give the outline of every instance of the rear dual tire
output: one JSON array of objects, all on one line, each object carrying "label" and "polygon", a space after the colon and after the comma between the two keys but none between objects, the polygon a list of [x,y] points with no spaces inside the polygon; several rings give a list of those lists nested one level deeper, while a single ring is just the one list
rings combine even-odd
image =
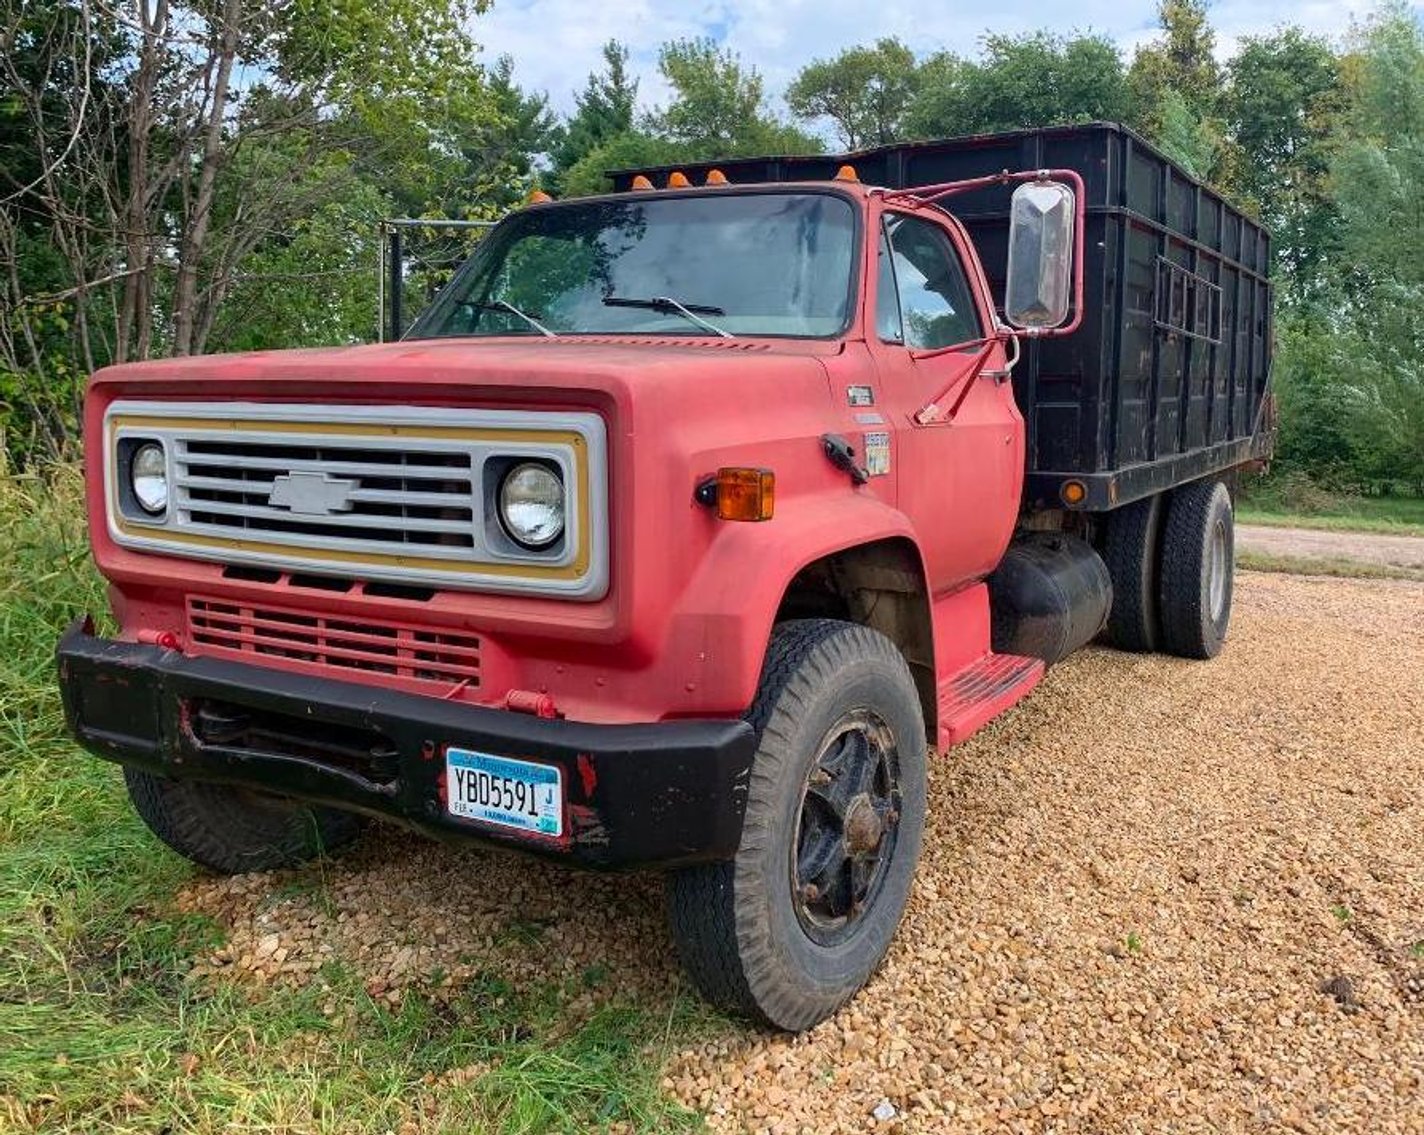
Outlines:
[{"label": "rear dual tire", "polygon": [[1221,652],[1229,625],[1234,577],[1234,518],[1230,494],[1224,483],[1210,479],[1185,485],[1169,493],[1145,498],[1109,514],[1101,552],[1113,585],[1113,603],[1108,622],[1108,642],[1119,649],[1137,652],[1161,651],[1184,658],[1209,659]]}]

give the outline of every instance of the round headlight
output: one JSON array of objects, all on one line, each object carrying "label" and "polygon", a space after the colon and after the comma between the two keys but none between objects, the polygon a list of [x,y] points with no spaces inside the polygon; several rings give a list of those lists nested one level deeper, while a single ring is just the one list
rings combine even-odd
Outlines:
[{"label": "round headlight", "polygon": [[530,462],[515,465],[504,477],[499,490],[499,515],[505,531],[515,542],[528,549],[536,550],[548,547],[563,533],[565,525],[565,496],[563,483],[557,473],[546,465]]},{"label": "round headlight", "polygon": [[134,497],[145,512],[156,515],[163,512],[168,505],[169,490],[165,454],[161,445],[150,442],[139,446],[133,455],[131,465],[131,481]]}]

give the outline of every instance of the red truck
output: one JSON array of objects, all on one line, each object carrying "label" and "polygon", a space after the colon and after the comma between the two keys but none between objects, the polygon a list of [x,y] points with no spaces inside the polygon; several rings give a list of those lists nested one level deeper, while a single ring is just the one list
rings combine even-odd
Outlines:
[{"label": "red truck", "polygon": [[77,622],[57,648],[68,726],[90,752],[121,763],[135,808],[160,839],[195,862],[226,873],[290,866],[352,839],[362,816],[393,820],[440,838],[498,844],[590,867],[666,870],[669,920],[686,972],[713,1003],[783,1029],[804,1029],[834,1012],[866,982],[885,954],[907,902],[925,825],[927,744],[948,749],[1028,694],[1050,664],[1103,634],[1121,648],[1208,659],[1222,647],[1232,604],[1232,479],[1270,454],[1268,236],[1124,128],[1093,125],[891,147],[832,158],[757,159],[618,174],[613,195],[532,205],[503,220],[403,337],[389,344],[155,361],[106,368],[92,378],[84,419],[94,558],[111,585],[115,638]]}]

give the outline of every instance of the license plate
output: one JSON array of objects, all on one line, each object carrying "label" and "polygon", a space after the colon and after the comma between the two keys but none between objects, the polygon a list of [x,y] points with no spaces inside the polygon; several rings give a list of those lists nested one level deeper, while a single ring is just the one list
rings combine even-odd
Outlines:
[{"label": "license plate", "polygon": [[562,835],[563,799],[560,768],[452,747],[446,753],[446,798],[449,814],[521,831],[557,837]]}]

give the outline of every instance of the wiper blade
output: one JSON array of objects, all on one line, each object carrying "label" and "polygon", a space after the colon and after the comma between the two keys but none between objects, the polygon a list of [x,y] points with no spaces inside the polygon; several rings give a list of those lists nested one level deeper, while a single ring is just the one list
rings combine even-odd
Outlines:
[{"label": "wiper blade", "polygon": [[604,305],[609,306],[647,309],[662,312],[674,312],[703,328],[722,337],[731,338],[735,337],[732,333],[701,317],[698,313],[717,315],[726,315],[725,310],[717,306],[697,304],[685,304],[671,297],[665,296],[656,296],[645,299],[605,296],[602,301]]},{"label": "wiper blade", "polygon": [[511,314],[523,320],[544,336],[549,337],[558,337],[556,333],[549,329],[536,318],[521,310],[511,303],[501,300],[472,302],[471,306],[481,310],[498,311]]}]

